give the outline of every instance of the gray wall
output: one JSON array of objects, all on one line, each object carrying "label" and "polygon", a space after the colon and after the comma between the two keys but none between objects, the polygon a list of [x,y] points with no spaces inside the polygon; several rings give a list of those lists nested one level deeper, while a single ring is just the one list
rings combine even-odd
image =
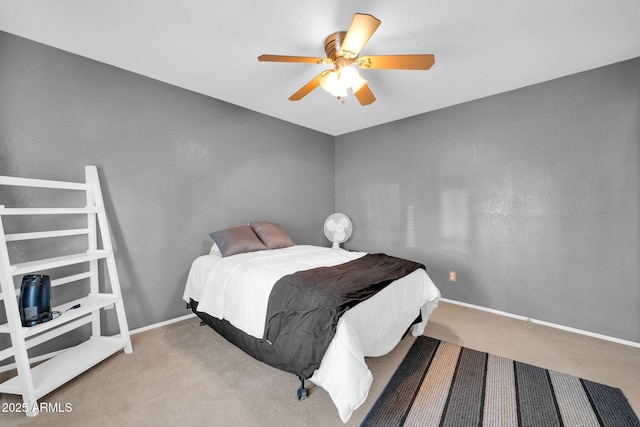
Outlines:
[{"label": "gray wall", "polygon": [[[423,262],[445,297],[452,299],[629,340],[640,342],[640,216],[640,58],[349,134],[336,138],[336,210],[348,214],[355,224],[354,235],[347,247],[393,253]],[[458,271],[457,283],[447,282],[448,270]]]},{"label": "gray wall", "polygon": [[[0,174],[82,181],[84,164],[98,165],[109,212],[128,317],[132,329],[187,314],[180,297],[191,261],[210,247],[207,232],[257,219],[281,222],[297,242],[326,245],[320,224],[334,209],[334,145],[335,141],[335,209],[351,215],[356,228],[349,247],[370,251],[382,251],[422,261],[445,297],[640,342],[639,220],[640,106],[640,60],[634,60],[334,138],[112,67],[0,32]],[[27,197],[0,189],[0,204],[24,201]],[[458,282],[448,284],[447,271],[458,271]]]},{"label": "gray wall", "polygon": [[[130,328],[138,328],[189,313],[181,299],[189,267],[194,259],[210,248],[209,232],[255,220],[275,221],[281,223],[297,243],[326,245],[321,224],[334,209],[334,138],[326,135],[27,40],[0,32],[0,175],[83,181],[85,164],[97,165],[105,194]],[[28,200],[29,196],[9,194],[6,187],[0,195],[0,205]]]}]

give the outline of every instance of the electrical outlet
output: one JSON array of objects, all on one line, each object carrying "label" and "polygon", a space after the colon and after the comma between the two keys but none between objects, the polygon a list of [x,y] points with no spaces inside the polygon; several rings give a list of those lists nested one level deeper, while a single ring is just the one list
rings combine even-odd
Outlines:
[{"label": "electrical outlet", "polygon": [[449,271],[449,279],[447,279],[451,282],[456,282],[457,276],[456,272],[454,271]]}]

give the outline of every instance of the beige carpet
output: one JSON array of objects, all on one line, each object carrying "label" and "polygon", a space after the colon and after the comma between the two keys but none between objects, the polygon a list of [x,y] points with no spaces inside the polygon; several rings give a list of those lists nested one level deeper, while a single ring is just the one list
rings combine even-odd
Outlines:
[{"label": "beige carpet", "polygon": [[[86,426],[141,425],[165,426],[184,425],[233,426],[342,426],[334,406],[324,390],[309,384],[309,400],[297,402],[296,392],[299,382],[295,376],[275,369],[256,361],[235,348],[206,326],[199,326],[199,319],[194,318],[132,336],[134,353],[129,355],[121,352],[40,400],[63,408],[66,403],[71,404],[71,412],[41,413],[38,417],[28,418],[22,414],[0,413],[0,425]],[[571,334],[442,302],[430,320],[426,335],[475,349],[492,353],[621,388],[636,412],[640,412],[640,349]],[[358,426],[415,340],[408,336],[394,351],[384,357],[367,359],[374,376],[374,383],[366,403],[354,413],[347,426]],[[20,402],[19,396],[0,394],[0,410],[5,403]]]}]

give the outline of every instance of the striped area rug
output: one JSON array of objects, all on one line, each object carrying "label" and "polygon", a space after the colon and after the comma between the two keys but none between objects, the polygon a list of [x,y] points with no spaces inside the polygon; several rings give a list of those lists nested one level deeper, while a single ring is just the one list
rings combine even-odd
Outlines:
[{"label": "striped area rug", "polygon": [[492,355],[472,350],[424,336],[419,336],[360,427],[385,426],[456,426],[577,426],[582,427],[593,426],[640,427],[640,423],[625,397],[619,389],[611,387]]}]

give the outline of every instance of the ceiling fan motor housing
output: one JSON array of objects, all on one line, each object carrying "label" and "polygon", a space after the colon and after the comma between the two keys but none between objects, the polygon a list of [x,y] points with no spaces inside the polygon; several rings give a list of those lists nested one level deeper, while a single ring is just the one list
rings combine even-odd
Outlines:
[{"label": "ceiling fan motor housing", "polygon": [[325,52],[328,58],[329,58],[333,61],[337,60],[338,55],[337,55],[340,50],[343,41],[347,33],[346,31],[337,32],[329,35],[325,41]]}]

